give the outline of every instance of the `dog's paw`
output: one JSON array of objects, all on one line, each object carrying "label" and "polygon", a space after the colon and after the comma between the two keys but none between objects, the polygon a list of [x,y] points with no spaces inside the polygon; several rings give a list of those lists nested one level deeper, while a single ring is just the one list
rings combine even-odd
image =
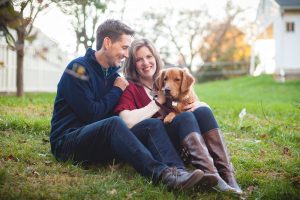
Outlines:
[{"label": "dog's paw", "polygon": [[167,124],[172,122],[176,115],[176,114],[172,112],[168,114],[164,119],[164,123],[166,123]]}]

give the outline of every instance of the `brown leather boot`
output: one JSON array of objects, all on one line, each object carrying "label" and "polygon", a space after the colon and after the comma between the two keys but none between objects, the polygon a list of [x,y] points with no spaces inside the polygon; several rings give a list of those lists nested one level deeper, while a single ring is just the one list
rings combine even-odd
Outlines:
[{"label": "brown leather boot", "polygon": [[200,134],[196,132],[192,132],[186,136],[182,142],[183,148],[186,153],[187,153],[189,161],[195,167],[204,171],[204,176],[201,180],[199,184],[208,185],[219,191],[226,192],[232,192],[235,190],[227,184],[220,176],[217,171],[216,167],[214,166],[212,157],[211,157],[207,148],[205,144],[204,140]]},{"label": "brown leather boot", "polygon": [[230,186],[234,188],[236,193],[238,194],[242,194],[242,191],[237,182],[234,176],[233,170],[228,153],[226,145],[223,138],[223,134],[221,133],[220,129],[216,128],[217,129],[213,129],[208,132],[203,134],[203,137],[210,154],[212,157],[214,161],[214,165],[215,165],[220,175]]}]

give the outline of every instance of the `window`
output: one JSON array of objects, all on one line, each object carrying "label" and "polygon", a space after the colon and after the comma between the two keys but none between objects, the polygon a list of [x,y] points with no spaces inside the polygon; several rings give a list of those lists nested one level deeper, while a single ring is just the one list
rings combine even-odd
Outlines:
[{"label": "window", "polygon": [[286,22],[286,32],[294,32],[295,28],[294,22]]}]

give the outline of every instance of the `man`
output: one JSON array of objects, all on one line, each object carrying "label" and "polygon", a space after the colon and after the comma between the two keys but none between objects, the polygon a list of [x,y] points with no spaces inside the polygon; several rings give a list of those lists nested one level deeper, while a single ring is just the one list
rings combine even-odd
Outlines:
[{"label": "man", "polygon": [[170,142],[161,122],[156,119],[150,119],[142,122],[135,127],[129,130],[121,118],[113,115],[113,109],[117,103],[122,93],[129,83],[117,73],[122,60],[128,57],[128,49],[131,43],[134,32],[130,27],[117,20],[107,20],[98,27],[96,41],[96,51],[88,49],[85,55],[74,60],[69,63],[59,82],[54,107],[53,115],[51,123],[51,131],[50,140],[52,153],[58,160],[65,161],[72,158],[73,162],[90,163],[104,163],[114,158],[118,158],[129,163],[140,173],[145,176],[150,177],[156,182],[160,180],[170,187],[177,189],[183,189],[191,187],[201,180],[204,173],[200,170],[196,170],[191,173],[184,170],[183,164]]}]

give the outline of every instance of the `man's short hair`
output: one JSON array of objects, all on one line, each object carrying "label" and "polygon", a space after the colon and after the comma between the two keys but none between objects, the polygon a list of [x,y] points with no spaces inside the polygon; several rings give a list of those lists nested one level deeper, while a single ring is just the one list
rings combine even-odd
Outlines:
[{"label": "man's short hair", "polygon": [[98,26],[96,38],[96,48],[97,50],[101,49],[102,45],[103,45],[103,41],[105,37],[108,37],[114,42],[120,39],[121,35],[123,35],[124,34],[133,36],[135,32],[130,27],[118,20],[109,19],[107,20]]}]

